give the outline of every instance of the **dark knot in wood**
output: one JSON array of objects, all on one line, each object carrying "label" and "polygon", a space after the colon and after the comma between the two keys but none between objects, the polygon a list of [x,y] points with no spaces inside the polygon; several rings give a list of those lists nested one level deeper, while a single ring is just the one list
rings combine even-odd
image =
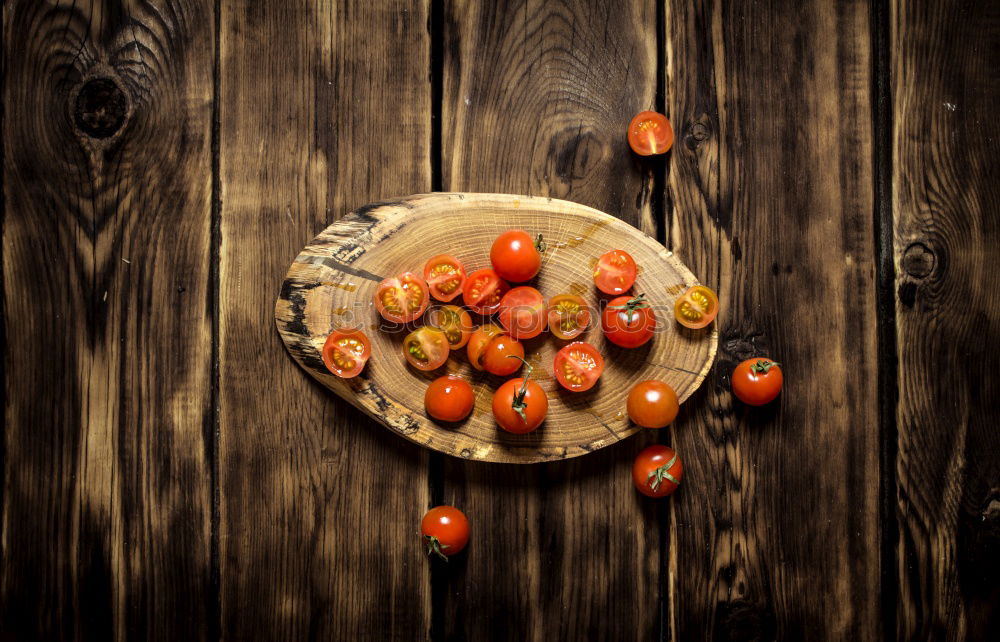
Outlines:
[{"label": "dark knot in wood", "polygon": [[907,275],[914,278],[922,279],[930,275],[934,268],[936,259],[934,252],[927,246],[920,242],[914,242],[909,245],[904,252],[902,259],[902,266]]},{"label": "dark knot in wood", "polygon": [[126,119],[128,108],[126,95],[114,80],[102,77],[92,79],[82,85],[76,97],[73,113],[75,125],[82,133],[93,138],[102,139],[109,138],[121,129]]}]

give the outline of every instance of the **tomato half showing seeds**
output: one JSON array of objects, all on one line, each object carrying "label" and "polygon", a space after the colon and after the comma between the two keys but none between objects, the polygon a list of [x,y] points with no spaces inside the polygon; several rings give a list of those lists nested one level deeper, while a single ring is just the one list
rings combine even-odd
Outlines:
[{"label": "tomato half showing seeds", "polygon": [[428,555],[436,555],[446,561],[448,557],[461,552],[467,544],[469,537],[469,523],[463,512],[451,506],[444,505],[430,509],[421,520],[421,533],[427,546]]},{"label": "tomato half showing seeds", "polygon": [[375,294],[374,301],[376,308],[383,318],[389,321],[397,323],[407,323],[419,317],[425,310],[429,301],[429,291],[426,282],[419,276],[411,272],[405,272],[395,277],[387,278],[380,282]]},{"label": "tomato half showing seeds", "polygon": [[604,369],[604,359],[594,346],[585,342],[574,342],[565,346],[557,352],[554,361],[554,367],[556,378],[561,385],[568,390],[578,392],[589,390],[596,384]]},{"label": "tomato half showing seeds", "polygon": [[629,124],[627,135],[629,144],[632,150],[637,154],[644,156],[666,153],[672,146],[674,138],[673,130],[666,116],[654,111],[644,111],[637,114]]},{"label": "tomato half showing seeds", "polygon": [[545,250],[541,235],[533,239],[530,235],[521,230],[508,230],[497,237],[491,248],[490,257],[493,268],[500,277],[509,281],[516,282],[528,281],[536,275],[541,265],[541,256],[540,251]]},{"label": "tomato half showing seeds", "polygon": [[767,358],[762,357],[749,359],[739,364],[732,375],[732,391],[740,400],[749,405],[756,406],[767,404],[777,397],[781,390],[783,383],[783,374],[779,364]]},{"label": "tomato half showing seeds", "polygon": [[674,308],[676,320],[683,326],[693,329],[699,329],[705,327],[715,319],[719,310],[719,303],[716,294],[710,289],[704,286],[698,285],[690,288],[686,291],[676,300]]},{"label": "tomato half showing seeds", "polygon": [[452,375],[445,375],[434,380],[425,391],[425,409],[430,416],[441,421],[456,422],[466,418],[472,410],[474,403],[474,395],[471,385],[465,380],[460,377]]},{"label": "tomato half showing seeds", "polygon": [[463,264],[456,257],[449,255],[437,255],[428,260],[424,268],[423,276],[428,285],[431,296],[439,301],[448,302],[454,299],[462,290],[466,274]]},{"label": "tomato half showing seeds", "polygon": [[548,326],[553,335],[560,339],[566,340],[575,338],[585,331],[590,322],[590,314],[588,305],[581,297],[571,294],[561,294],[550,299],[548,307]]},{"label": "tomato half showing seeds", "polygon": [[627,412],[632,421],[643,428],[662,428],[672,423],[678,414],[679,406],[678,398],[673,388],[664,382],[656,380],[649,380],[638,383],[630,390],[627,400]]},{"label": "tomato half showing seeds", "polygon": [[593,279],[598,289],[607,294],[618,295],[625,293],[631,288],[635,281],[637,272],[636,265],[633,258],[623,250],[616,249],[605,253],[599,258],[594,270]]},{"label": "tomato half showing seeds", "polygon": [[466,305],[475,312],[484,315],[492,314],[498,309],[503,295],[510,289],[508,284],[492,269],[482,269],[469,274],[465,281],[463,288],[463,300]]},{"label": "tomato half showing seeds", "polygon": [[520,286],[512,289],[504,295],[500,303],[498,317],[501,324],[511,336],[517,339],[529,339],[539,335],[547,327],[547,316],[544,297],[537,289],[527,286]]},{"label": "tomato half showing seeds", "polygon": [[326,338],[322,353],[323,362],[329,371],[340,378],[350,378],[359,374],[370,356],[371,350],[369,339],[362,331],[355,329],[337,329]]},{"label": "tomato half showing seeds", "polygon": [[641,451],[633,464],[632,475],[634,485],[640,492],[649,497],[662,497],[672,494],[678,487],[683,476],[683,468],[682,461],[673,449],[659,444],[654,444]]},{"label": "tomato half showing seeds", "polygon": [[446,334],[435,327],[424,326],[411,332],[403,340],[403,352],[407,361],[415,368],[426,371],[433,370],[443,365],[447,360],[450,348]]},{"label": "tomato half showing seeds", "polygon": [[544,420],[547,414],[548,402],[546,394],[539,384],[530,379],[531,366],[526,364],[527,370],[524,378],[516,378],[508,380],[497,389],[492,402],[493,415],[499,426],[506,431],[517,434],[533,432]]},{"label": "tomato half showing seeds", "polygon": [[612,343],[625,348],[635,348],[648,342],[653,335],[656,325],[655,313],[642,294],[637,297],[623,296],[611,300],[602,315],[602,329],[605,335]]},{"label": "tomato half showing seeds", "polygon": [[471,317],[465,309],[455,305],[446,305],[431,308],[428,312],[427,323],[432,326],[444,332],[452,350],[461,348],[467,344],[473,332],[473,326]]}]

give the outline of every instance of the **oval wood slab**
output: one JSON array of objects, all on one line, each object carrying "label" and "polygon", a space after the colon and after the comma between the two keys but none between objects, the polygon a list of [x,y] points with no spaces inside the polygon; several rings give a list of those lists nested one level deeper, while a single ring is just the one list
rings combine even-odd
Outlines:
[{"label": "oval wood slab", "polygon": [[[686,330],[673,320],[673,303],[679,293],[697,282],[691,272],[663,246],[623,221],[583,205],[555,199],[495,194],[437,193],[366,205],[325,229],[300,254],[288,270],[275,310],[277,329],[294,359],[321,383],[395,432],[426,447],[467,459],[516,463],[532,463],[580,456],[628,437],[638,430],[625,415],[626,396],[633,383],[648,379],[661,379],[672,385],[683,402],[703,381],[714,359],[717,342],[716,324],[699,331]],[[379,280],[407,270],[421,273],[426,260],[438,252],[452,254],[462,260],[468,272],[489,266],[489,248],[497,235],[510,227],[543,234],[547,244],[540,273],[532,283],[547,297],[566,292],[578,294],[590,303],[594,323],[582,338],[594,344],[605,357],[605,371],[596,387],[582,394],[562,390],[551,373],[554,354],[565,343],[547,333],[524,343],[528,360],[551,401],[547,418],[540,428],[529,435],[513,435],[497,429],[491,414],[491,396],[503,379],[472,370],[463,350],[454,351],[445,366],[431,374],[408,367],[400,347],[407,330],[388,332],[379,329],[381,319],[371,302]],[[613,247],[630,251],[640,269],[633,292],[646,294],[656,310],[658,329],[651,342],[637,349],[625,350],[605,341],[598,323],[601,295],[593,286],[591,272],[598,256]],[[422,400],[428,382],[445,372],[463,375],[472,383],[477,398],[472,415],[459,425],[442,425],[426,416]],[[360,326],[372,341],[372,355],[363,373],[346,381],[327,373],[321,358],[322,345],[333,328]]]}]

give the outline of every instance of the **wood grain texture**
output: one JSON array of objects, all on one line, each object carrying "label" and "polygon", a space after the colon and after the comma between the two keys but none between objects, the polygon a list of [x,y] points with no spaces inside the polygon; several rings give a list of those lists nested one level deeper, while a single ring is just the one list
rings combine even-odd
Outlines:
[{"label": "wood grain texture", "polygon": [[898,535],[897,554],[899,595],[897,629],[899,639],[983,640],[995,636],[1000,627],[1000,435],[996,392],[1000,383],[1000,302],[996,297],[1000,282],[996,269],[1000,253],[1000,178],[996,158],[1000,91],[995,72],[1000,42],[1000,7],[995,3],[951,2],[892,2],[891,84],[893,103],[893,156],[892,199],[894,219],[899,404],[897,408],[898,449],[896,462]]},{"label": "wood grain texture", "polygon": [[[652,195],[653,164],[642,163],[630,154],[623,134],[633,113],[654,106],[656,55],[655,8],[652,2],[566,2],[446,3],[443,24],[445,42],[442,115],[443,189],[516,193],[563,198],[597,208],[656,235]],[[444,501],[464,508],[477,535],[464,558],[445,568],[440,608],[446,613],[437,632],[444,639],[489,639],[497,635],[514,640],[569,639],[649,640],[659,635],[658,566],[660,551],[656,504],[639,499],[628,475],[634,454],[657,435],[642,433],[578,460],[521,468],[448,459],[444,469]]]},{"label": "wood grain texture", "polygon": [[209,636],[213,618],[210,579],[211,450],[210,157],[213,40],[211,6],[188,2],[100,3],[13,2],[4,4],[4,211],[3,246],[6,399],[0,631],[5,639],[202,639]]},{"label": "wood grain texture", "polygon": [[[668,606],[673,639],[874,639],[880,635],[879,530],[878,516],[879,452],[874,309],[872,155],[869,6],[860,2],[742,3],[672,0],[665,19],[667,102],[677,133],[668,179],[668,200],[673,207],[672,249],[708,284],[717,288],[721,299],[719,356],[713,372],[672,431],[673,444],[685,462],[685,486],[671,504]],[[786,383],[779,399],[767,408],[750,409],[736,402],[729,391],[731,370],[743,359],[764,354],[782,362]]]},{"label": "wood grain texture", "polygon": [[222,619],[223,636],[234,639],[417,639],[430,627],[429,571],[416,525],[429,502],[425,451],[389,433],[314,382],[289,359],[273,328],[272,309],[287,266],[306,242],[335,219],[368,202],[429,189],[430,88],[427,3],[402,1],[383,3],[222,3],[220,47],[221,187],[220,451]]}]

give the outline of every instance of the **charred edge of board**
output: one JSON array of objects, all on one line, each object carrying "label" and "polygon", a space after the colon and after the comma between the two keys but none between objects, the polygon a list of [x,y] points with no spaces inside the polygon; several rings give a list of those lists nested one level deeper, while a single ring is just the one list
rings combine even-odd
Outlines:
[{"label": "charred edge of board", "polygon": [[309,336],[309,330],[305,320],[305,309],[306,301],[302,288],[291,289],[286,294],[283,287],[282,298],[288,300],[292,318],[286,322],[286,328],[290,333],[302,336]]},{"label": "charred edge of board", "polygon": [[381,208],[400,207],[413,210],[416,206],[407,200],[390,200],[388,201],[379,201],[367,204],[355,210],[344,218],[356,218],[372,225],[376,224],[379,219],[372,214]]},{"label": "charred edge of board", "polygon": [[303,337],[298,340],[294,345],[294,349],[301,363],[305,366],[319,372],[326,373],[330,373],[320,356],[318,356],[314,348],[309,342],[307,338]]},{"label": "charred edge of board", "polygon": [[406,225],[408,221],[403,221],[392,228],[387,230],[376,239],[372,232],[374,225],[365,227],[357,234],[345,240],[339,241],[331,254],[335,259],[352,263],[365,254],[368,246],[376,245],[395,234]]},{"label": "charred edge of board", "polygon": [[320,283],[308,283],[299,281],[292,279],[287,279],[282,283],[279,297],[283,300],[290,300],[291,296],[296,292],[301,292],[308,291],[320,286]]},{"label": "charred edge of board", "polygon": [[[348,274],[376,282],[380,282],[385,278],[381,276],[363,269],[353,267],[334,258],[310,255],[299,258],[297,262],[301,264],[318,265],[323,265],[333,270]],[[315,287],[321,284],[318,283],[310,287]]]}]

